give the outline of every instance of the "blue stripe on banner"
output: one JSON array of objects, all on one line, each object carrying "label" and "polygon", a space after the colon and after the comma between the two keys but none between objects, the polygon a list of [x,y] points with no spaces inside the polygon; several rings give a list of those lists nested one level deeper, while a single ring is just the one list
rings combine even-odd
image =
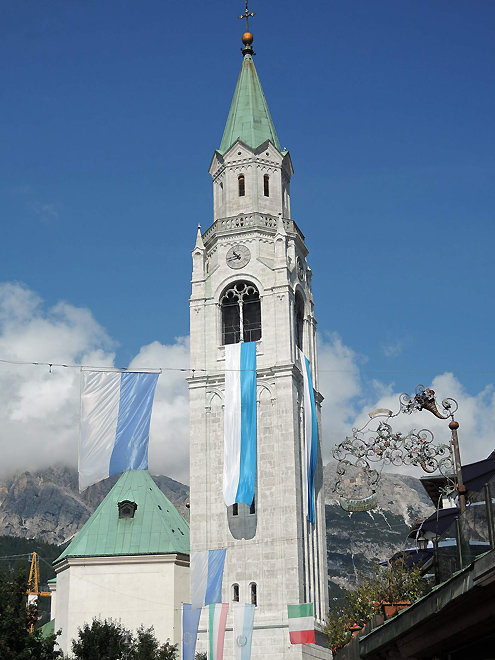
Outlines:
[{"label": "blue stripe on banner", "polygon": [[239,484],[235,501],[250,506],[254,498],[255,490],[257,451],[257,418],[256,395],[256,341],[241,344],[240,372],[241,380],[241,444]]},{"label": "blue stripe on banner", "polygon": [[315,524],[315,477],[317,458],[318,430],[314,392],[310,368],[309,364],[309,360],[305,357],[306,368],[308,380],[311,409],[311,441],[310,456],[308,468],[308,519],[310,523]]},{"label": "blue stripe on banner", "polygon": [[121,385],[119,409],[115,442],[110,461],[109,476],[130,470],[148,469],[148,449],[149,431],[154,393],[159,374],[143,373],[123,373],[121,377]]},{"label": "blue stripe on banner", "polygon": [[208,556],[208,570],[207,587],[205,597],[205,605],[218,603],[222,602],[221,594],[222,588],[223,575],[226,552],[226,549],[221,549],[217,550],[210,550]]}]

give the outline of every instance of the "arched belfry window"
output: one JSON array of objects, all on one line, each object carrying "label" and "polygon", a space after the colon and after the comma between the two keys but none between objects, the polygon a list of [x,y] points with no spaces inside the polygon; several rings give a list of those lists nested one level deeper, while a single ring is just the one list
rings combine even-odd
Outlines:
[{"label": "arched belfry window", "polygon": [[264,188],[264,196],[269,197],[270,193],[269,186],[269,175],[265,174],[263,178]]},{"label": "arched belfry window", "polygon": [[245,196],[245,176],[242,174],[238,176],[238,192],[239,196]]},{"label": "arched belfry window", "polygon": [[222,344],[228,344],[252,341],[258,341],[261,337],[261,312],[259,292],[253,284],[243,281],[238,281],[231,285],[224,292],[220,300],[222,315]]},{"label": "arched belfry window", "polygon": [[256,607],[258,603],[257,584],[253,582],[251,583],[250,584],[250,596],[251,604],[255,606]]},{"label": "arched belfry window", "polygon": [[296,341],[297,347],[303,350],[304,320],[304,301],[301,293],[297,290],[295,298],[295,321]]}]

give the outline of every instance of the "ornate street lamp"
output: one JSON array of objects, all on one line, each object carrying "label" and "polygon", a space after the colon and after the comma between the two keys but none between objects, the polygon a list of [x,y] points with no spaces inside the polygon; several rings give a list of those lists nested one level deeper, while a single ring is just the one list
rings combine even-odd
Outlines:
[{"label": "ornate street lamp", "polygon": [[[455,464],[456,482],[455,486],[459,495],[459,503],[461,512],[465,510],[465,488],[463,484],[457,431],[459,424],[453,418],[459,406],[454,399],[444,399],[441,404],[444,414],[440,413],[436,403],[434,391],[417,385],[414,397],[404,394],[399,396],[400,408],[396,414],[387,409],[377,409],[369,414],[370,419],[361,429],[353,428],[352,435],[333,449],[333,457],[338,461],[337,472],[337,481],[333,490],[339,495],[341,507],[348,511],[360,511],[372,509],[377,505],[376,488],[381,474],[371,464],[380,462],[382,470],[385,465],[403,466],[414,465],[429,473],[440,471],[449,482]],[[429,429],[411,430],[407,435],[393,432],[390,420],[402,413],[409,414],[426,409],[440,419],[451,419],[449,426],[452,436],[450,444],[435,445],[433,433]],[[357,471],[361,474],[360,483],[368,489],[366,497],[349,498],[349,484],[356,481],[355,477],[349,477]],[[387,421],[379,420],[377,428],[373,428],[373,420],[384,416]]]},{"label": "ornate street lamp", "polygon": [[419,551],[426,551],[428,546],[428,539],[422,536],[421,536],[417,538],[417,547]]},{"label": "ornate street lamp", "polygon": [[458,404],[456,400],[451,398],[443,399],[441,403],[442,410],[444,414],[440,413],[437,406],[435,396],[435,392],[431,389],[425,388],[422,384],[416,387],[414,398],[404,393],[400,397],[401,411],[409,414],[415,411],[427,410],[440,419],[446,420],[450,418],[449,427],[451,431],[451,446],[453,450],[456,474],[456,485],[459,497],[459,507],[462,514],[465,510],[466,506],[466,489],[463,483],[462,470],[458,434],[459,423],[453,418],[458,409]]}]

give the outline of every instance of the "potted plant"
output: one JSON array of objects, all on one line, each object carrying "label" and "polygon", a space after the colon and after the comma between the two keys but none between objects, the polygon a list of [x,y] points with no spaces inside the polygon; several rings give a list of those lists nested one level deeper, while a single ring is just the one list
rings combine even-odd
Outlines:
[{"label": "potted plant", "polygon": [[427,582],[422,578],[420,569],[416,567],[409,568],[401,556],[384,568],[376,567],[373,576],[360,576],[357,586],[348,592],[331,607],[324,630],[327,636],[329,645],[333,653],[349,643],[375,614],[383,612],[386,618],[393,616],[419,598],[428,590]]}]

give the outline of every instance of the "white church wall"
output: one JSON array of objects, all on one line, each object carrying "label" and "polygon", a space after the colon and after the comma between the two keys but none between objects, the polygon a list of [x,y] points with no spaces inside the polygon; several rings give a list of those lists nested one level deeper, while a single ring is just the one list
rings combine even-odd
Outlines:
[{"label": "white church wall", "polygon": [[57,584],[56,582],[55,582],[50,582],[48,585],[51,596],[50,601],[50,620],[53,620],[55,618],[56,608]]},{"label": "white church wall", "polygon": [[63,563],[57,577],[58,589],[55,629],[63,629],[59,644],[65,654],[70,651],[72,639],[77,637],[78,629],[95,618],[113,619],[134,632],[142,625],[147,628],[153,626],[156,637],[162,644],[168,640],[174,643],[180,642],[181,630],[180,616],[181,602],[189,602],[189,558],[177,558],[173,555],[129,556],[71,558]]}]

